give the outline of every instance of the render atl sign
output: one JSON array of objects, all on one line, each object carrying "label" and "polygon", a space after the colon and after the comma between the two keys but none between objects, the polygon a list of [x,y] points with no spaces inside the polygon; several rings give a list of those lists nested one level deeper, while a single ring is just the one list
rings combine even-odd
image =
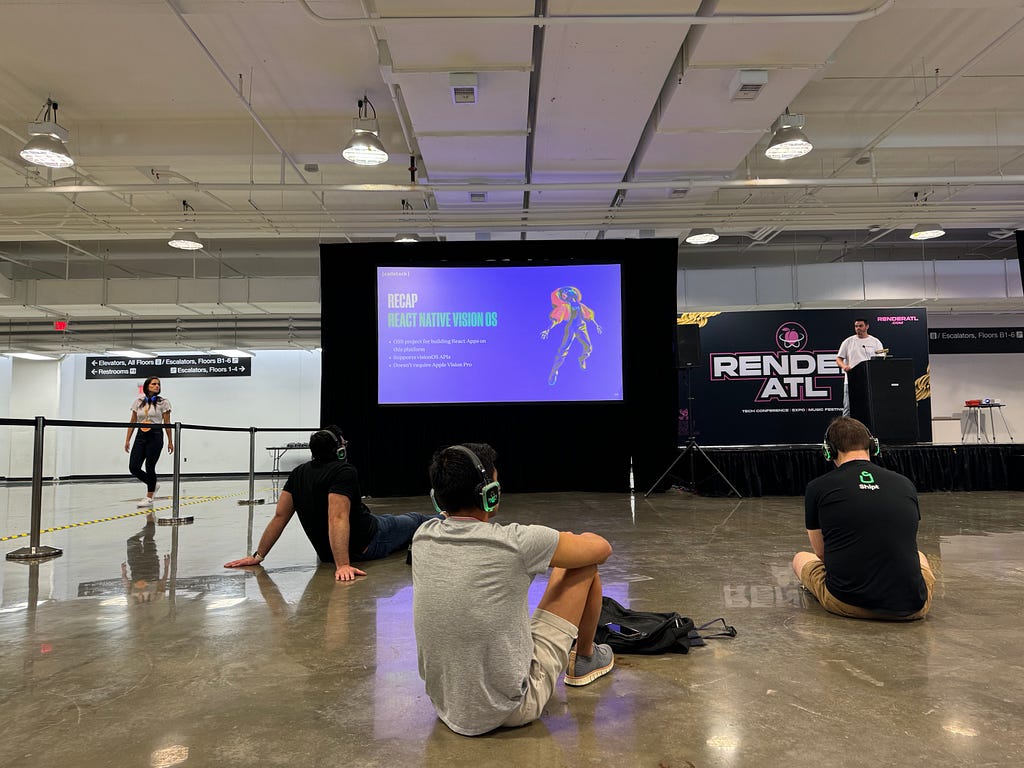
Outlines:
[{"label": "render atl sign", "polygon": [[820,382],[820,378],[841,378],[842,374],[836,362],[837,349],[808,350],[809,335],[804,326],[796,322],[784,322],[776,330],[774,336],[775,349],[762,351],[714,353],[710,356],[712,381],[743,380],[758,380],[762,382],[755,399],[759,403],[775,401],[829,401],[832,396],[832,388]]},{"label": "render atl sign", "polygon": [[120,380],[156,376],[160,378],[198,378],[251,376],[252,358],[229,357],[197,354],[199,355],[173,356],[151,358],[87,357],[85,376],[86,380]]}]

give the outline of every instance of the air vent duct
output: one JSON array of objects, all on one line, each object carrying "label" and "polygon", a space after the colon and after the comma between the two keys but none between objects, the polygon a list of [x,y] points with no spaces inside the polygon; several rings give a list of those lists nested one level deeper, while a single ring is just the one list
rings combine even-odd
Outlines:
[{"label": "air vent duct", "polygon": [[478,93],[478,79],[476,73],[450,73],[450,85],[453,104],[476,104]]},{"label": "air vent duct", "polygon": [[768,83],[768,72],[764,70],[737,70],[730,84],[729,95],[731,100],[754,100]]}]

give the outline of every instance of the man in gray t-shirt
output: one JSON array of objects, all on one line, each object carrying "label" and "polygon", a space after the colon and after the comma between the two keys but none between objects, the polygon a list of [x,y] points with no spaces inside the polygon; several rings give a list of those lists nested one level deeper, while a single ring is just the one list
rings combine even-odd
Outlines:
[{"label": "man in gray t-shirt", "polygon": [[[610,647],[593,643],[603,596],[597,568],[612,553],[608,541],[593,533],[574,534],[539,525],[492,524],[500,499],[494,450],[484,443],[450,446],[435,453],[429,470],[435,507],[448,511],[445,518],[426,521],[417,531],[412,542],[413,606],[420,676],[441,720],[458,734],[479,735],[498,728],[524,725],[540,717],[562,673],[566,685],[585,685],[609,672],[615,663]],[[546,590],[531,619],[528,606],[528,589],[535,575],[552,568]]]}]

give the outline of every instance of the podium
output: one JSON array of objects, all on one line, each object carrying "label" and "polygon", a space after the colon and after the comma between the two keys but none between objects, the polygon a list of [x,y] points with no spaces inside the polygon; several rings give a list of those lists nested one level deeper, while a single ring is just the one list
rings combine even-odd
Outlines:
[{"label": "podium", "polygon": [[912,359],[888,358],[872,358],[855,366],[847,374],[851,417],[863,422],[875,437],[884,442],[903,443],[917,443],[919,436],[914,372]]}]

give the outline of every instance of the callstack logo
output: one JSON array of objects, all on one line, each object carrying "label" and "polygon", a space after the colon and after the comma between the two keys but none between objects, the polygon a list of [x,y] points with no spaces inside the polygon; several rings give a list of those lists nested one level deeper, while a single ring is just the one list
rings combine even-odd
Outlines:
[{"label": "callstack logo", "polygon": [[790,402],[831,400],[832,388],[819,382],[820,378],[842,376],[836,362],[836,349],[817,350],[809,349],[810,339],[807,330],[799,322],[792,321],[781,324],[774,332],[774,349],[763,351],[716,353],[711,354],[711,381],[761,381],[755,402],[785,401]]}]

